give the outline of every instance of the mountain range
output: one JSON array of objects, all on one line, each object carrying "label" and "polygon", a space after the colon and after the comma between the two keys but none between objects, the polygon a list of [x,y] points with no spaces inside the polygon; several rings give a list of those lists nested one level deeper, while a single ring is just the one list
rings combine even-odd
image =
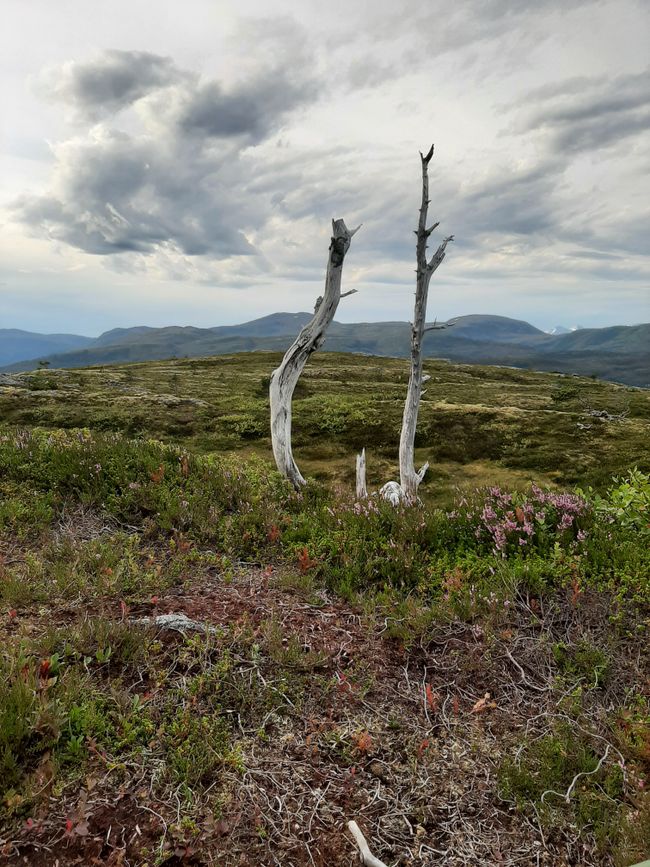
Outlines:
[{"label": "mountain range", "polygon": [[[499,365],[586,375],[644,387],[650,387],[650,324],[579,329],[550,335],[523,321],[494,315],[469,315],[450,320],[447,328],[427,333],[424,343],[424,355],[457,362]],[[69,334],[45,335],[16,330],[0,329],[0,371],[8,372],[33,370],[48,361],[49,366],[69,368],[180,357],[192,357],[261,350],[284,350],[313,314],[301,313],[276,313],[238,325],[205,328],[173,326],[158,328],[143,326],[113,329],[95,338]],[[410,325],[404,322],[343,323],[334,321],[328,332],[325,350],[397,357],[408,357],[410,344]]]}]

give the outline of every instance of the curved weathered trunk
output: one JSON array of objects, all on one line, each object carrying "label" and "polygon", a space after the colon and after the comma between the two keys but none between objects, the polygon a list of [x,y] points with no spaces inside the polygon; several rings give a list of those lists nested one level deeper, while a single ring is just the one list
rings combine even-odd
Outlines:
[{"label": "curved weathered trunk", "polygon": [[291,443],[291,416],[293,392],[309,356],[321,346],[327,329],[333,320],[341,297],[341,282],[343,262],[353,236],[360,227],[351,231],[347,229],[344,220],[332,220],[333,233],[330,244],[324,294],[317,302],[313,318],[301,331],[295,341],[287,351],[279,367],[272,372],[270,384],[271,432],[273,453],[278,470],[298,489],[306,483],[293,458]]},{"label": "curved weathered trunk", "polygon": [[445,248],[453,236],[444,239],[431,259],[427,261],[427,240],[439,223],[426,229],[426,221],[429,202],[428,191],[428,165],[433,154],[433,144],[426,156],[420,154],[422,166],[422,198],[417,232],[416,255],[417,259],[415,304],[411,336],[411,368],[401,430],[399,451],[400,483],[404,500],[410,503],[416,501],[418,488],[428,468],[428,462],[417,472],[415,468],[414,461],[415,438],[423,381],[422,341],[425,331],[426,313],[429,285],[432,275],[445,257]]}]

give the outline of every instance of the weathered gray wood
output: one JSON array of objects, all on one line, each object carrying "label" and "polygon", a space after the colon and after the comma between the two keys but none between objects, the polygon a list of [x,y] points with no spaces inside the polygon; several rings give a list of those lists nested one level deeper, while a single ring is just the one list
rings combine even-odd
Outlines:
[{"label": "weathered gray wood", "polygon": [[367,499],[368,493],[367,495],[366,477],[366,468],[365,447],[361,453],[357,455],[356,464],[356,494],[357,500]]},{"label": "weathered gray wood", "polygon": [[414,462],[414,445],[423,380],[422,342],[425,329],[426,313],[429,285],[432,275],[444,259],[447,244],[453,240],[453,236],[446,237],[428,262],[427,259],[427,240],[438,223],[427,229],[426,223],[429,201],[429,190],[428,167],[434,150],[433,145],[425,156],[420,153],[422,170],[422,197],[417,231],[416,256],[417,262],[415,303],[411,337],[411,364],[409,381],[402,422],[399,451],[400,484],[404,501],[411,503],[416,501],[418,488],[428,468],[428,462],[416,472]]},{"label": "weathered gray wood", "polygon": [[366,840],[356,821],[352,820],[348,822],[348,828],[353,836],[359,849],[359,861],[366,867],[387,867],[384,863],[374,856],[370,850]]},{"label": "weathered gray wood", "polygon": [[[270,384],[271,430],[273,454],[279,470],[298,491],[305,481],[294,460],[291,444],[292,397],[296,385],[309,356],[321,346],[326,332],[334,317],[341,297],[341,282],[343,262],[352,238],[361,226],[351,231],[347,229],[344,220],[332,220],[332,234],[326,275],[324,295],[318,299],[312,320],[303,328],[294,342],[287,351],[279,367],[272,373]],[[356,290],[352,290],[345,295],[353,294]]]},{"label": "weathered gray wood", "polygon": [[395,481],[389,481],[382,486],[379,491],[379,494],[381,498],[396,506],[404,499],[403,490],[400,484]]},{"label": "weathered gray wood", "polygon": [[452,235],[445,238],[431,258],[427,261],[427,241],[439,223],[426,227],[429,198],[428,166],[434,151],[433,144],[426,156],[420,153],[422,170],[422,197],[417,231],[416,256],[417,262],[415,304],[411,336],[411,361],[410,374],[401,427],[399,452],[400,482],[387,482],[379,491],[381,497],[394,505],[403,501],[410,504],[417,502],[417,490],[430,464],[426,463],[419,470],[415,470],[414,459],[415,438],[420,401],[423,393],[422,385],[430,377],[423,375],[422,345],[423,335],[429,331],[443,329],[454,323],[437,323],[425,328],[429,284],[433,274],[444,259],[447,244],[454,239]]}]

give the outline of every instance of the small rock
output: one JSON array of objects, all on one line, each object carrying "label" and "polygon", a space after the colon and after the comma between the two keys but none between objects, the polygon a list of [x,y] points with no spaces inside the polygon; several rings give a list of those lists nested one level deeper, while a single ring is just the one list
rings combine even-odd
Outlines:
[{"label": "small rock", "polygon": [[372,761],[367,768],[368,772],[383,782],[386,783],[390,782],[390,774],[388,769],[385,765],[378,761]]}]

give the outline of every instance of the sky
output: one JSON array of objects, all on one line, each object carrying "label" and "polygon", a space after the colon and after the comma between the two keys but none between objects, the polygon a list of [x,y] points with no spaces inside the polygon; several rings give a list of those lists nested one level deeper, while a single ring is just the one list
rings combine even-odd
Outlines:
[{"label": "sky", "polygon": [[361,227],[345,259],[343,287],[359,291],[340,302],[339,321],[407,320],[412,316],[417,214],[421,191],[419,152],[436,145],[430,168],[430,218],[441,223],[430,239],[431,249],[447,234],[456,237],[429,288],[429,320],[482,312],[524,319],[544,329],[559,325],[593,327],[650,322],[650,4],[644,0],[327,0],[16,0],[3,0],[0,42],[0,328],[95,335],[112,327],[182,325],[206,327],[245,321],[278,311],[309,310],[322,292],[332,217]]}]

